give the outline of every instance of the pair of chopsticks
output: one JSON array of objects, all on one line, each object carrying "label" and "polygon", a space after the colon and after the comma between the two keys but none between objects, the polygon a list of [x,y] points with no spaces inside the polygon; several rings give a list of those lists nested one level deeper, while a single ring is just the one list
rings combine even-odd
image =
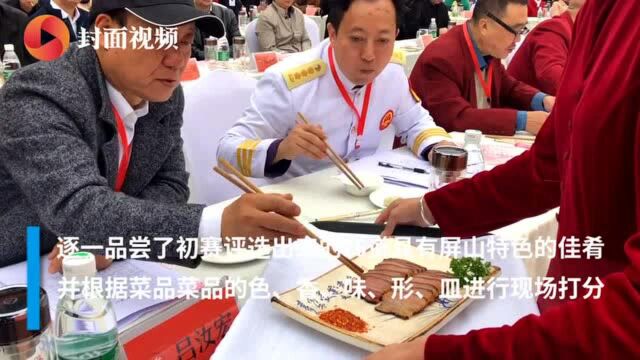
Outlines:
[{"label": "pair of chopsticks", "polygon": [[[326,140],[325,144],[327,147],[327,154],[330,159],[343,173],[356,187],[358,190],[362,190],[365,187],[361,180],[359,179],[342,159],[332,148]],[[310,123],[299,111],[297,114],[303,123],[309,125]]]},{"label": "pair of chopsticks", "polygon": [[485,137],[490,138],[498,141],[503,140],[510,140],[514,141],[516,140],[531,141],[531,142],[535,141],[536,137],[535,135],[531,135],[517,134],[512,136],[494,135],[486,134]]},{"label": "pair of chopsticks", "polygon": [[316,219],[315,221],[337,221],[342,220],[359,218],[364,217],[376,215],[380,214],[384,209],[378,209],[374,210],[360,212],[357,212],[346,214],[329,217],[321,218]]},{"label": "pair of chopsticks", "polygon": [[[235,185],[246,193],[256,193],[260,194],[263,193],[252,181],[247,178],[227,161],[224,159],[218,159],[224,170],[216,165],[213,170]],[[338,254],[332,247],[322,240],[310,230],[307,223],[294,219],[302,224],[305,228],[307,235],[308,236],[313,239],[321,246],[328,250],[331,255],[335,256]],[[364,270],[344,255],[340,254],[338,260],[360,277],[364,274]]]}]

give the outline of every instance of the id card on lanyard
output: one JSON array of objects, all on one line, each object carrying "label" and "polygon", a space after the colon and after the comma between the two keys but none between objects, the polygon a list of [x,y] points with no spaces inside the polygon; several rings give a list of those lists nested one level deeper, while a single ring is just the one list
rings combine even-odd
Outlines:
[{"label": "id card on lanyard", "polygon": [[355,149],[359,149],[363,135],[366,122],[372,88],[372,83],[368,84],[366,87],[362,111],[358,110],[355,105],[344,85],[340,79],[337,72],[333,55],[333,50],[332,46],[329,46],[328,53],[329,61],[332,75],[341,94],[346,103],[352,110],[355,113],[358,120],[357,132],[355,145]]},{"label": "id card on lanyard", "polygon": [[125,126],[123,121],[119,113],[113,104],[112,107],[116,123],[116,126],[120,142],[122,146],[123,151],[122,158],[119,164],[118,171],[114,188],[116,192],[120,192],[124,183],[129,164],[132,149],[131,144],[128,140]]},{"label": "id card on lanyard", "polygon": [[485,78],[479,64],[475,49],[471,40],[467,25],[462,25],[465,38],[469,51],[473,61],[474,65],[475,72],[480,83],[484,91],[488,103],[490,107],[491,105],[492,82],[493,76],[493,69],[494,61],[491,61],[487,70],[486,80]]}]

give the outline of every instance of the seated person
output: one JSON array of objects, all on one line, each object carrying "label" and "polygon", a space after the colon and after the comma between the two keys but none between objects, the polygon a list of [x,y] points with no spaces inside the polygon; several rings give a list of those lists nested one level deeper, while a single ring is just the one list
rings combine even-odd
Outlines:
[{"label": "seated person", "polygon": [[567,11],[562,14],[539,24],[527,36],[509,64],[507,72],[516,79],[526,83],[544,92],[555,96],[567,61],[572,35],[573,22],[585,0],[571,0]]},{"label": "seated person", "polygon": [[[231,53],[233,53],[233,37],[237,37],[242,36],[240,32],[237,19],[232,10],[210,0],[194,0],[194,4],[197,9],[215,16],[219,18],[224,25],[226,38],[228,42]],[[205,39],[212,36],[201,29],[197,29],[192,47],[192,57],[194,57],[198,60],[204,60],[204,49]]]},{"label": "seated person", "polygon": [[28,22],[28,18],[26,14],[19,10],[0,2],[0,59],[2,59],[4,55],[4,48],[3,44],[13,44],[15,52],[19,59],[22,66],[25,66],[34,62],[34,60],[27,51],[24,45],[24,30]]},{"label": "seated person", "polygon": [[[383,131],[393,124],[397,135],[407,138],[407,144],[416,156],[426,159],[433,145],[450,138],[442,128],[436,126],[432,118],[412,93],[401,62],[398,57],[392,58],[397,27],[396,0],[333,0],[330,5],[328,20],[330,38],[308,52],[294,55],[268,69],[260,81],[243,116],[221,139],[218,148],[218,158],[224,158],[238,168],[244,175],[254,177],[278,177],[289,178],[306,174],[332,166],[332,162],[325,155],[325,140],[342,159],[353,160],[372,154],[377,150]],[[313,124],[296,124],[299,112]]]},{"label": "seated person", "polygon": [[[528,0],[528,17],[537,17],[539,9],[542,9],[543,15],[546,16],[551,16],[551,17],[559,15],[565,11],[567,7],[567,1],[563,0],[553,0],[553,3],[550,7],[548,4],[551,0]],[[550,9],[549,14],[547,14],[547,9]]]},{"label": "seated person", "polygon": [[90,23],[89,12],[78,7],[80,0],[40,0],[40,5],[38,9],[30,15],[30,19],[43,15],[52,15],[62,19],[67,26],[70,36],[70,41],[74,42],[78,40],[81,32],[81,27],[88,31]]},{"label": "seated person", "polygon": [[300,10],[293,6],[294,0],[270,0],[269,5],[265,10],[261,12],[256,25],[256,33],[259,43],[260,51],[275,51],[289,53],[300,52],[311,48],[311,42],[305,27],[304,15]]},{"label": "seated person", "polygon": [[455,27],[427,47],[421,55],[412,71],[410,79],[415,91],[424,100],[423,104],[433,115],[437,123],[448,131],[464,131],[468,129],[477,129],[487,134],[504,135],[512,135],[517,131],[525,130],[536,135],[552,108],[556,98],[547,95],[507,74],[500,60],[506,57],[514,48],[522,33],[526,32],[527,16],[526,0],[478,0],[471,20],[462,25]]},{"label": "seated person", "polygon": [[418,30],[423,28],[428,29],[433,18],[434,19],[439,35],[444,34],[448,28],[450,20],[447,8],[441,0],[409,0],[404,4],[407,10],[403,15],[399,33],[398,40],[409,39],[415,39],[417,35]]},{"label": "seated person", "polygon": [[[134,28],[182,25],[177,27],[178,49],[162,47],[157,40],[151,50],[128,47],[113,51],[101,46],[96,50],[91,46],[79,48],[74,44],[58,60],[37,63],[17,71],[0,91],[0,193],[3,199],[0,207],[0,267],[26,260],[25,235],[27,225],[41,225],[41,249],[49,252],[63,235],[79,237],[80,245],[107,246],[109,237],[118,236],[129,239],[135,236],[180,238],[242,236],[272,239],[283,234],[298,237],[305,236],[304,228],[289,217],[299,215],[300,209],[286,196],[259,194],[244,195],[224,209],[188,203],[189,191],[180,131],[184,101],[180,78],[190,57],[195,22],[211,34],[224,36],[223,26],[215,17],[202,15],[191,3],[172,0],[157,0],[141,9],[138,0],[93,0],[92,21],[97,29]],[[180,259],[176,240],[164,248],[161,241],[151,241],[151,259],[157,259],[164,253],[167,261],[193,265],[198,259]],[[59,271],[58,261],[52,263],[51,271]]]}]

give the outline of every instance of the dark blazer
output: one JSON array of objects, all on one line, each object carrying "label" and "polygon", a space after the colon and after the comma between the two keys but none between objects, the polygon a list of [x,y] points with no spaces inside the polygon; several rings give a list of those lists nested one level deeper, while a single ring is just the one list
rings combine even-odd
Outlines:
[{"label": "dark blazer", "polygon": [[[237,19],[232,10],[229,9],[221,5],[214,3],[212,7],[211,14],[221,19],[224,25],[227,39],[230,47],[230,51],[233,51],[233,37],[241,36]],[[194,57],[198,60],[204,60],[204,47],[205,39],[211,35],[198,29],[195,34],[194,41],[192,45],[192,57]]]},{"label": "dark blazer", "polygon": [[[149,114],[137,120],[130,167],[121,193],[113,191],[119,160],[119,142],[105,79],[94,49],[90,47],[79,48],[74,44],[58,60],[37,63],[17,71],[0,91],[0,230],[0,266],[26,260],[25,231],[27,225],[41,225],[41,249],[43,253],[52,250],[58,236],[78,236],[81,244],[106,245],[110,236],[121,236],[129,240],[132,236],[171,237],[175,239],[166,249],[167,257],[177,262],[176,241],[179,237],[197,237],[203,205],[186,204],[189,192],[180,132],[184,102],[182,88],[178,88],[167,102],[149,104]],[[163,242],[151,241],[151,254],[159,254]],[[185,259],[180,264],[190,264]]]},{"label": "dark blazer", "polygon": [[229,9],[231,9],[234,14],[237,18],[242,7],[244,6],[248,9],[249,4],[245,5],[242,4],[244,3],[240,0],[219,0],[219,4],[224,6]]},{"label": "dark blazer", "polygon": [[25,13],[12,7],[0,2],[0,58],[4,57],[4,49],[3,44],[13,44],[17,55],[23,67],[37,61],[28,54],[24,45],[24,30],[28,22],[28,18]]},{"label": "dark blazer", "polygon": [[[12,7],[17,9],[26,14],[29,15],[34,12],[37,11],[40,5],[39,3],[35,4],[30,13],[25,13],[22,9],[20,5],[20,1],[18,0],[0,0],[0,3],[4,2],[6,4]],[[44,0],[39,0],[42,1]]]},{"label": "dark blazer", "polygon": [[[90,16],[88,12],[82,9],[78,8],[76,10],[80,12],[80,16],[76,22],[77,32],[74,32],[71,23],[68,19],[63,19],[68,29],[70,34],[70,39],[72,43],[78,40],[80,34],[81,28],[85,28],[89,32],[90,22]],[[38,9],[30,14],[31,19],[41,15],[52,15],[62,19],[62,14],[60,10],[55,9],[51,6],[51,2],[47,0],[40,0]],[[47,40],[44,38],[43,42]]]},{"label": "dark blazer", "polygon": [[416,38],[417,31],[422,28],[428,28],[431,22],[431,19],[434,19],[439,33],[439,28],[447,28],[449,24],[450,20],[447,7],[444,3],[432,4],[430,0],[410,0],[405,3],[405,11],[399,27],[399,33],[398,38],[399,40]]}]

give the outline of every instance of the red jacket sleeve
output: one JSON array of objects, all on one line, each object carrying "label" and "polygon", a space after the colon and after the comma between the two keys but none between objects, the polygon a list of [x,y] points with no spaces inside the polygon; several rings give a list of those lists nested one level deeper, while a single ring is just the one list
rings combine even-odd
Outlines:
[{"label": "red jacket sleeve", "polygon": [[521,319],[513,325],[473,331],[461,336],[447,336],[435,335],[428,338],[425,348],[425,359],[552,359],[636,359],[640,353],[640,284],[640,233],[636,233],[625,243],[625,252],[631,263],[623,273],[614,273],[605,279],[600,299],[578,300],[566,303],[550,309],[540,316],[530,315]]},{"label": "red jacket sleeve", "polygon": [[539,90],[521,81],[520,81],[509,75],[502,64],[501,64],[495,68],[494,80],[500,79],[500,89],[501,99],[504,103],[500,105],[506,107],[526,111],[531,110],[531,102],[535,94],[539,92]]},{"label": "red jacket sleeve", "polygon": [[568,39],[563,34],[563,30],[557,22],[550,21],[542,24],[540,28],[528,35],[533,37],[531,53],[535,55],[533,63],[538,85],[541,91],[550,94],[556,94],[564,69],[566,63],[569,50],[568,45]]},{"label": "red jacket sleeve", "polygon": [[479,173],[471,179],[462,180],[435,191],[426,194],[425,199],[442,231],[449,236],[473,236],[502,227],[524,218],[540,214],[559,205],[560,195],[559,173],[556,160],[553,119],[553,113],[539,133],[534,144],[530,150],[502,165],[498,166],[491,171]]},{"label": "red jacket sleeve", "polygon": [[463,85],[454,77],[459,71],[443,58],[433,57],[421,57],[411,74],[410,78],[413,89],[424,102],[425,107],[429,110],[437,124],[448,131],[464,131],[468,129],[477,129],[486,134],[511,135],[515,133],[517,111],[512,109],[478,109],[465,99],[461,91]]},{"label": "red jacket sleeve", "polygon": [[[521,319],[513,325],[472,331],[463,336],[450,336],[434,335],[428,338],[425,347],[425,359],[503,359],[507,360],[524,359],[636,359],[640,353],[640,274],[640,232],[636,232],[625,242],[624,251],[629,265],[621,272],[611,274],[604,279],[600,299],[581,299],[565,303],[549,309],[539,316],[530,315]],[[454,200],[456,196],[470,196],[460,198],[459,206],[446,209],[457,211],[458,217],[484,201],[489,202],[492,196],[496,197],[499,211],[488,208],[483,208],[482,218],[492,218],[486,212],[500,213],[510,205],[515,206],[518,200],[509,200],[509,195],[514,199],[523,199],[522,203],[530,202],[533,195],[542,196],[540,192],[521,193],[516,196],[513,186],[507,186],[506,193],[497,193],[498,185],[490,181],[494,173],[500,172],[503,176],[513,174],[519,169],[527,169],[538,177],[553,176],[551,150],[539,146],[543,145],[553,148],[549,142],[553,138],[551,121],[547,121],[531,151],[496,170],[474,177],[467,186],[470,190],[466,192],[454,184],[450,186],[454,191],[445,188],[436,192],[434,198],[439,203],[433,209],[437,219],[450,231],[456,226],[466,228],[465,221],[472,221],[471,227],[481,227],[487,224],[486,220],[477,221],[471,216],[459,220],[459,225],[443,216],[442,199]],[[635,180],[635,216],[636,228],[640,230],[640,141],[636,141],[634,153],[635,159],[630,172]],[[481,185],[489,186],[488,195],[480,192]],[[640,139],[640,126],[636,126],[636,139]],[[515,178],[516,183],[525,179]],[[510,218],[502,214],[501,219]],[[553,112],[549,120],[555,118]]]}]

